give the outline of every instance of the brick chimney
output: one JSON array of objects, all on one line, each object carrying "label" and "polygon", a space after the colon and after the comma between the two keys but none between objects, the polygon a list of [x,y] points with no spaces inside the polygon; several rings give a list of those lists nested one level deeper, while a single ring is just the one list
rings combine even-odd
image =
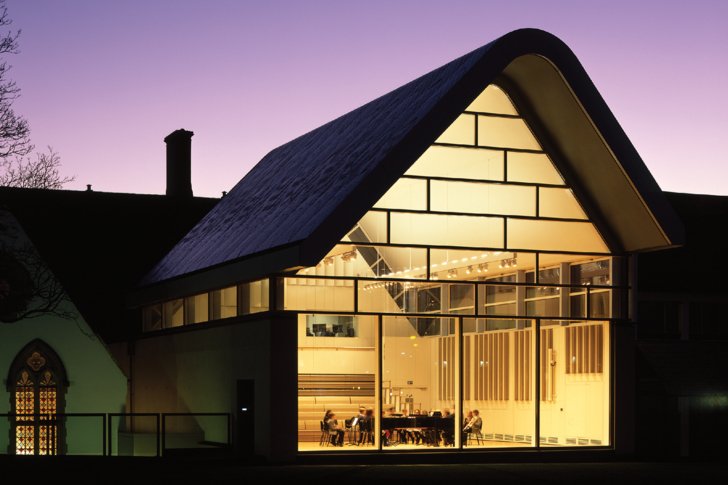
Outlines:
[{"label": "brick chimney", "polygon": [[180,129],[173,132],[163,139],[166,144],[167,176],[166,195],[171,197],[186,198],[191,198],[193,195],[191,184],[191,138],[194,133],[183,129]]}]

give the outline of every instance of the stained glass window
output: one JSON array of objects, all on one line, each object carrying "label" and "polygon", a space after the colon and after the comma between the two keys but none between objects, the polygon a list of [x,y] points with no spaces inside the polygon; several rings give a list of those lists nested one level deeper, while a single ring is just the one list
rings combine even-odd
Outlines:
[{"label": "stained glass window", "polygon": [[[33,422],[35,395],[34,385],[27,371],[22,371],[21,376],[16,385],[15,398],[15,410],[18,422]],[[22,425],[18,424],[16,427],[16,454],[23,455],[27,455],[34,454],[34,425]]]},{"label": "stained glass window", "polygon": [[59,426],[58,413],[62,411],[59,399],[61,389],[58,384],[65,379],[58,379],[65,374],[58,358],[43,342],[35,341],[18,354],[11,369],[11,375],[17,376],[15,381],[13,403],[16,417],[14,429],[15,441],[15,453],[19,455],[54,455],[59,453]]}]

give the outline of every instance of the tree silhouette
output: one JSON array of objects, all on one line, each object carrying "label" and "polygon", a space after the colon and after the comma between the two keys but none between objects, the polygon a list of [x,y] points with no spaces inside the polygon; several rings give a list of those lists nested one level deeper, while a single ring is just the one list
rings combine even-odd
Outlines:
[{"label": "tree silhouette", "polygon": [[76,315],[67,309],[68,298],[60,283],[55,277],[27,238],[22,233],[13,216],[6,211],[0,210],[0,323],[13,323],[21,320],[48,315],[52,315],[66,319],[75,319]]},{"label": "tree silhouette", "polygon": [[0,186],[8,186],[24,188],[55,189],[61,189],[63,185],[74,180],[74,177],[68,177],[60,174],[60,168],[61,164],[59,155],[49,146],[47,153],[36,153],[36,159],[16,157],[10,160],[5,160],[2,164],[3,172],[0,173]]},{"label": "tree silhouette", "polygon": [[59,189],[66,183],[70,182],[75,178],[60,176],[60,156],[49,147],[49,152],[36,154],[35,161],[29,156],[35,148],[30,140],[30,129],[27,120],[14,111],[13,104],[19,95],[20,90],[14,81],[9,78],[8,74],[11,67],[5,59],[7,55],[18,54],[18,38],[21,30],[14,31],[8,27],[12,22],[8,15],[5,0],[0,0],[0,39],[0,185],[30,188]]},{"label": "tree silhouette", "polygon": [[[33,149],[29,136],[30,131],[27,121],[21,116],[16,114],[12,106],[20,91],[15,82],[8,78],[10,66],[4,58],[9,54],[18,54],[18,38],[20,34],[19,30],[15,31],[8,29],[0,34],[0,85],[0,159],[5,160],[11,157],[18,156],[22,157],[28,155]],[[12,23],[7,11],[5,0],[0,0],[0,28],[4,29]]]}]

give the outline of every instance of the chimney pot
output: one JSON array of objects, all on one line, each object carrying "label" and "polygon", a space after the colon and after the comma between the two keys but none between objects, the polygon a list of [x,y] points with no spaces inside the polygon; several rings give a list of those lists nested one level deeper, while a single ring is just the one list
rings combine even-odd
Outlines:
[{"label": "chimney pot", "polygon": [[166,144],[167,170],[167,179],[166,194],[171,197],[190,198],[193,196],[191,184],[191,138],[195,133],[183,129],[179,129],[171,133],[163,139]]}]

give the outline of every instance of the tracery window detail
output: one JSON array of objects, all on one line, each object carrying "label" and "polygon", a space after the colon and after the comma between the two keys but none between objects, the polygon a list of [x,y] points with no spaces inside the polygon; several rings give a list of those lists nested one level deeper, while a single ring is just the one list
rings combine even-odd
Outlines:
[{"label": "tracery window detail", "polygon": [[61,450],[62,423],[58,415],[64,409],[62,400],[65,378],[65,371],[60,360],[53,350],[41,341],[35,340],[19,353],[10,369],[10,375],[7,382],[11,385],[11,402],[15,419],[11,428],[11,445],[15,448],[10,452],[19,455],[57,455]]}]

